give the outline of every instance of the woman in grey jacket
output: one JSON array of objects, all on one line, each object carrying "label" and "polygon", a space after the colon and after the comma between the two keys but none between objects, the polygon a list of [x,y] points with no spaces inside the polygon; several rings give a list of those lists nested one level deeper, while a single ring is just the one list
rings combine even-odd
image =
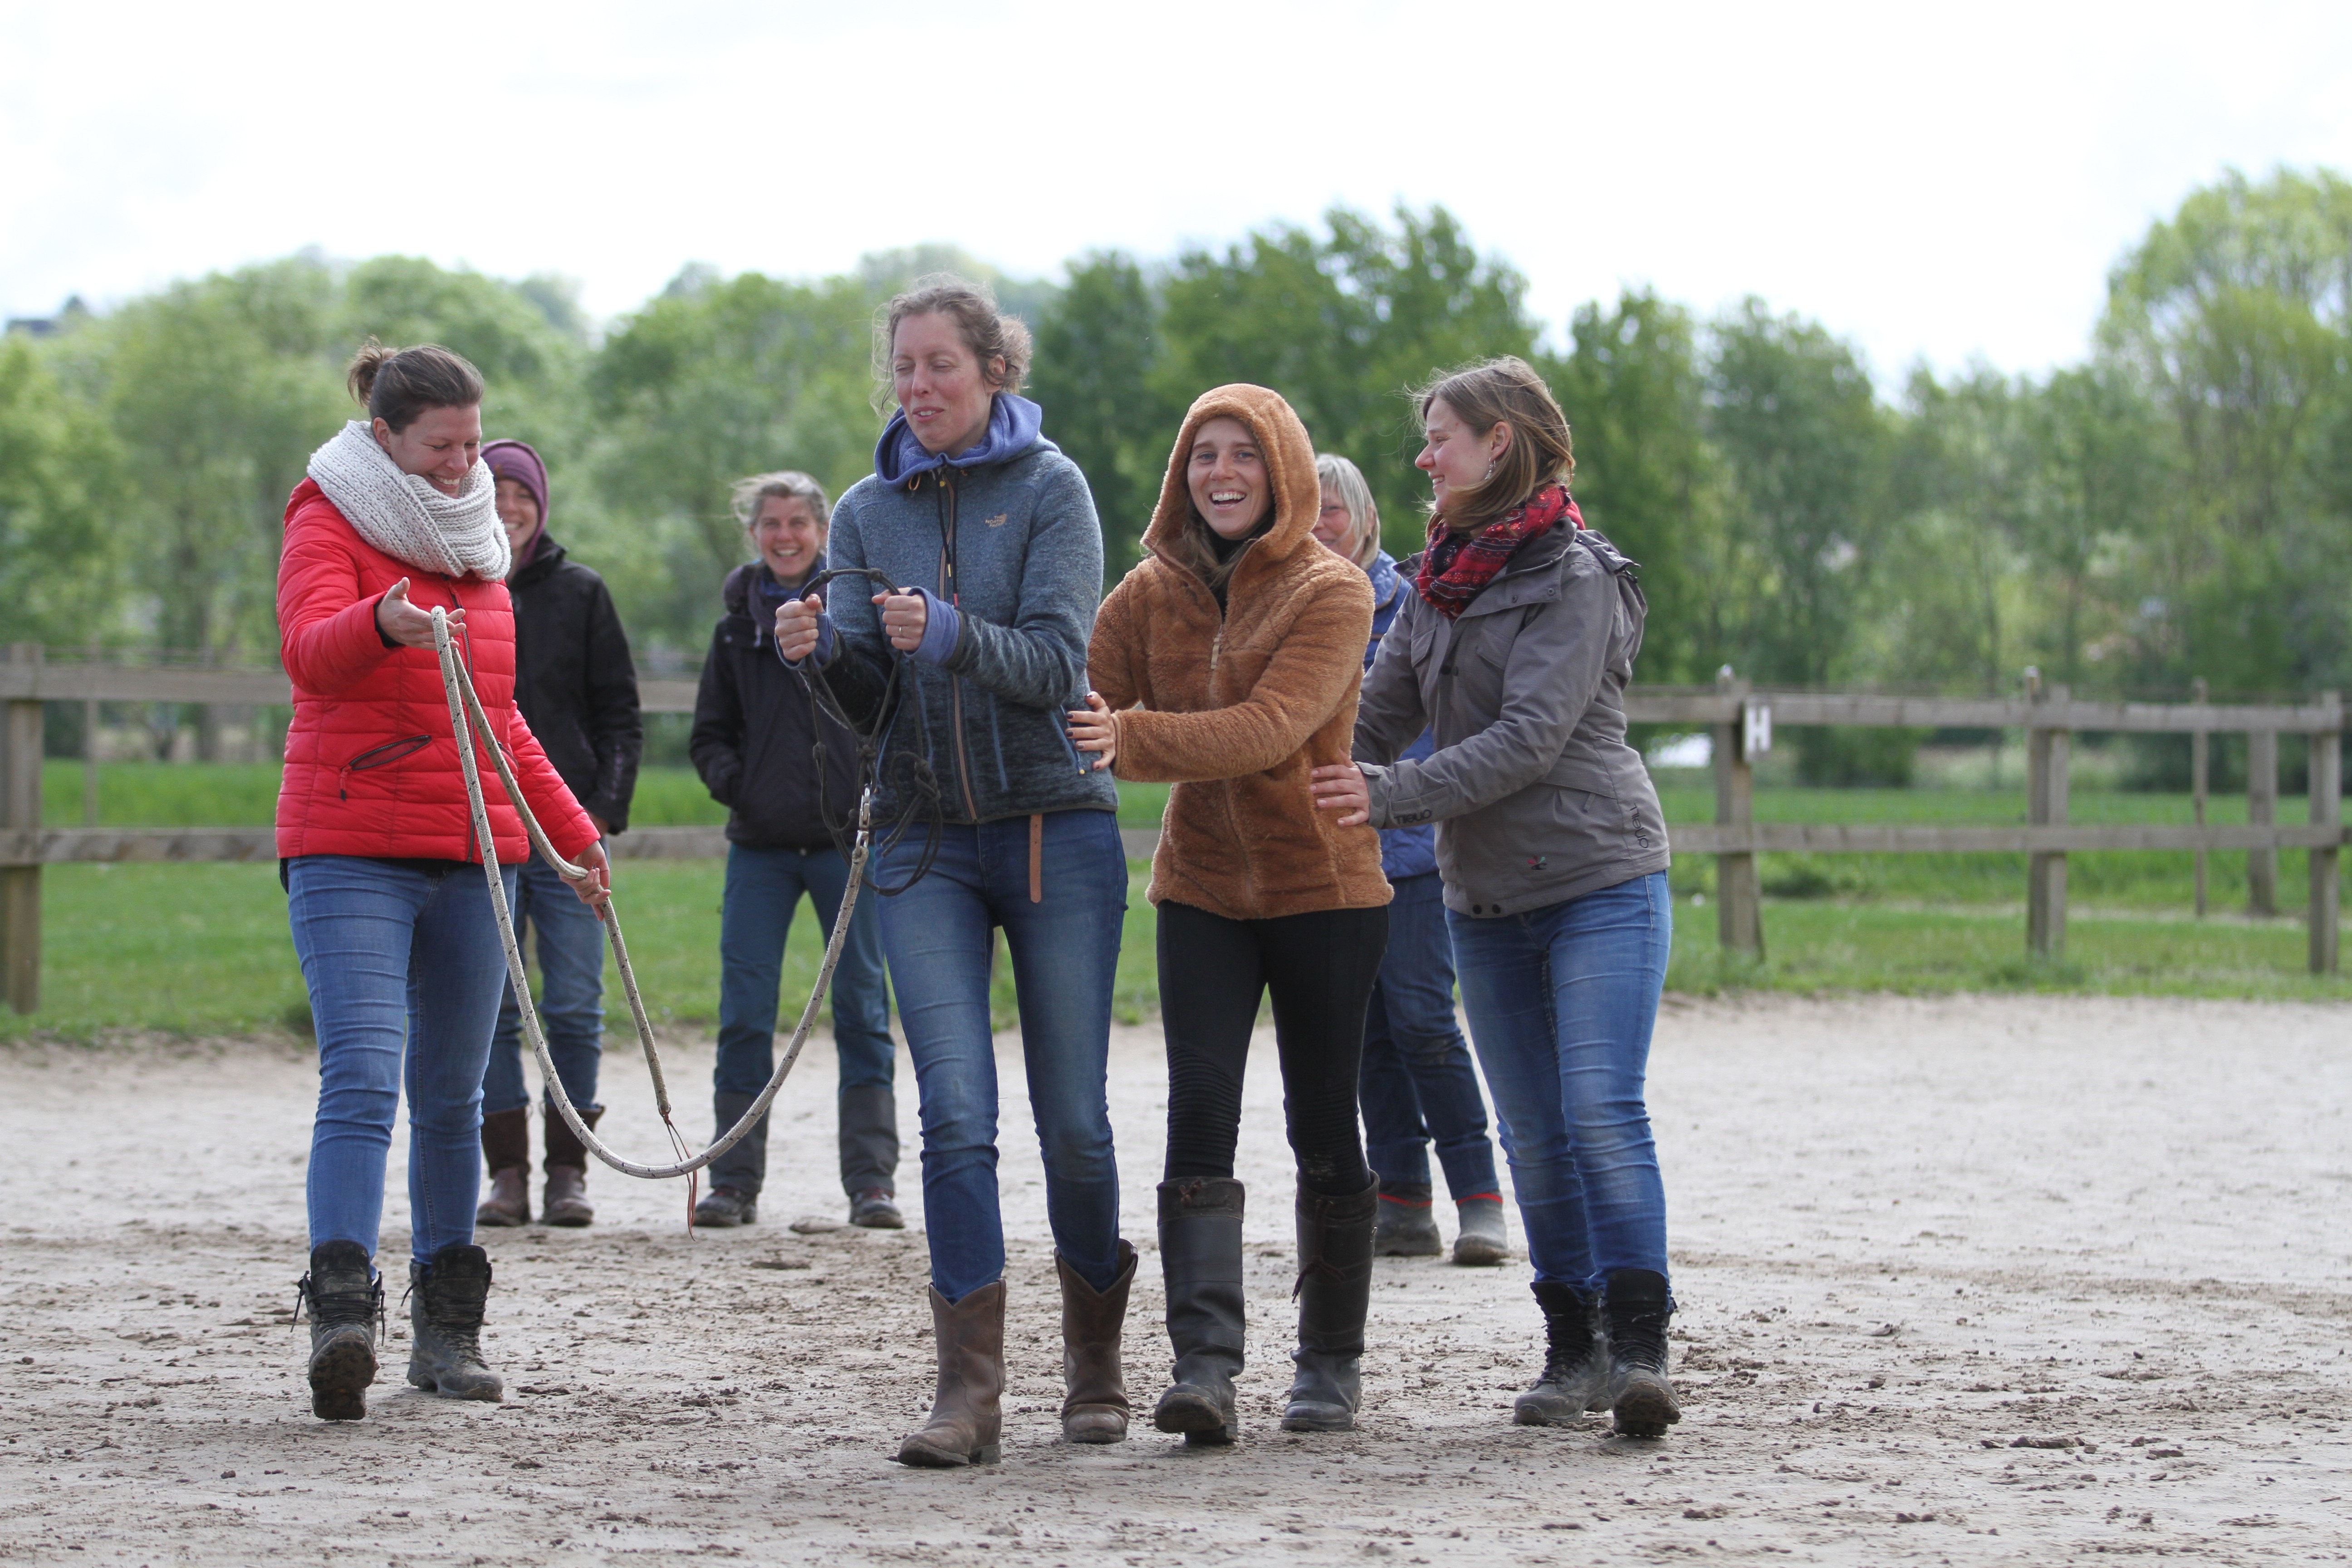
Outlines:
[{"label": "woman in grey jacket", "polygon": [[[1421,398],[1426,444],[1416,462],[1433,480],[1431,537],[1411,596],[1366,676],[1355,734],[1355,763],[1317,769],[1318,804],[1382,828],[1433,821],[1463,1001],[1499,1119],[1549,1336],[1543,1374],[1514,1406],[1520,1424],[1573,1423],[1588,1410],[1612,1409],[1619,1432],[1654,1438],[1681,1416],[1664,1369],[1670,1312],[1663,1185],[1643,1099],[1646,1060],[1671,943],[1667,842],[1661,810],[1640,755],[1625,742],[1623,700],[1647,610],[1631,563],[1583,524],[1564,484],[1573,468],[1568,424],[1548,388],[1526,363],[1504,357],[1441,378]],[[1435,728],[1435,752],[1419,762],[1402,756],[1425,726]]]},{"label": "woman in grey jacket", "polygon": [[911,1466],[961,1466],[998,1458],[1003,1380],[1004,1252],[996,1173],[997,1088],[989,999],[994,929],[1006,932],[1063,1294],[1066,1439],[1098,1444],[1124,1437],[1129,1410],[1118,1351],[1135,1254],[1118,1234],[1118,1188],[1106,1089],[1110,1008],[1129,882],[1110,776],[1080,759],[1066,731],[1066,713],[1086,707],[1088,642],[1102,585],[1102,534],[1078,468],[1040,436],[1041,409],[1017,394],[1030,349],[1026,330],[970,283],[930,279],[890,302],[881,345],[898,408],[879,440],[875,470],[835,505],[831,563],[886,574],[887,592],[858,579],[780,606],[774,620],[779,654],[824,684],[855,720],[887,723],[877,784],[877,821],[913,809],[911,829],[877,858],[883,942],[919,1085],[939,1389],[929,1420],[898,1452]]}]

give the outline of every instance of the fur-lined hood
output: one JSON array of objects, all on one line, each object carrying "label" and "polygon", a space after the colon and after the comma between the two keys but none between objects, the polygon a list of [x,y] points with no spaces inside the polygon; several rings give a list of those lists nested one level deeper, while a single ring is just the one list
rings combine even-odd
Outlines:
[{"label": "fur-lined hood", "polygon": [[[1312,768],[1348,762],[1365,647],[1372,626],[1372,592],[1365,572],[1312,539],[1321,493],[1306,430],[1285,401],[1265,388],[1234,384],[1196,400],[1184,424],[1147,539],[1152,552],[1113,589],[1097,615],[1088,658],[1092,686],[1117,715],[1117,778],[1171,784],[1149,897],[1156,903],[1171,899],[1231,920],[1269,919],[1328,909],[1378,907],[1390,901],[1377,836],[1367,826],[1337,827],[1334,814],[1315,808],[1310,790]],[[1174,546],[1192,512],[1185,462],[1201,424],[1223,415],[1240,419],[1259,441],[1274,489],[1272,522],[1236,559],[1222,605]]]},{"label": "fur-lined hood", "polygon": [[1322,548],[1311,536],[1321,501],[1313,444],[1303,423],[1281,395],[1251,384],[1231,384],[1202,394],[1191,406],[1173,447],[1154,514],[1142,540],[1147,550],[1176,565],[1182,558],[1170,552],[1191,523],[1194,510],[1188,482],[1189,455],[1202,426],[1217,417],[1233,417],[1247,426],[1256,439],[1272,483],[1274,515],[1269,528],[1253,540],[1235,570],[1235,577],[1281,562],[1301,547]]}]

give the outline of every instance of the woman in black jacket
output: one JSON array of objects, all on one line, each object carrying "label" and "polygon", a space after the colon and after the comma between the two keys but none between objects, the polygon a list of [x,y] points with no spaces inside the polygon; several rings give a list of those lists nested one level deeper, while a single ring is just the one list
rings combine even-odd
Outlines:
[{"label": "woman in black jacket", "polygon": [[[775,611],[824,567],[829,509],[823,487],[806,474],[786,471],[749,477],[736,484],[733,502],[759,559],[730,573],[721,592],[725,606],[702,671],[690,741],[691,760],[714,799],[730,807],[728,859],[721,913],[721,996],[713,1100],[717,1133],[722,1134],[747,1112],[772,1075],[782,953],[795,909],[803,891],[829,932],[850,875],[832,834],[855,813],[855,740],[815,711],[803,683],[778,659],[772,629]],[[897,1229],[904,1224],[894,1199],[898,1147],[884,962],[874,901],[858,900],[832,983],[831,1002],[839,1067],[839,1165],[852,1225]],[[754,1223],[765,1170],[767,1121],[711,1165],[712,1190],[696,1205],[696,1223],[720,1227]],[[822,791],[813,751],[817,723],[824,726],[826,764]]]},{"label": "woman in black jacket", "polygon": [[[606,840],[625,830],[642,750],[643,722],[630,647],[604,581],[548,534],[550,482],[540,453],[524,441],[506,439],[486,443],[480,456],[495,480],[497,507],[513,555],[507,584],[515,620],[516,704],[557,772]],[[541,981],[538,1009],[549,1054],[570,1100],[592,1129],[604,1113],[597,1098],[603,1033],[605,941],[600,921],[546,862],[533,857],[520,866],[512,918],[519,935],[530,929]],[[516,1226],[529,1222],[530,1106],[519,1005],[509,981],[501,1003],[485,1075],[480,1140],[492,1184],[476,1214],[478,1226]],[[594,1219],[586,1191],[587,1151],[546,1098],[543,1122],[545,1186],[539,1217],[549,1226],[584,1226]]]}]

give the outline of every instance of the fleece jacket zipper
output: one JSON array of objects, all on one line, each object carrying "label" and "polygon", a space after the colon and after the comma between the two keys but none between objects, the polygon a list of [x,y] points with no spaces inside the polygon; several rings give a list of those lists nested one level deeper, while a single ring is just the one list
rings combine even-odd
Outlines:
[{"label": "fleece jacket zipper", "polygon": [[[1234,809],[1233,792],[1234,780],[1228,779],[1215,782],[1229,836],[1242,858],[1244,886],[1254,902],[1255,888],[1255,866],[1248,841],[1243,835]],[[1225,631],[1229,624],[1229,604],[1219,602],[1213,591],[1187,567],[1181,567],[1191,588],[1206,597],[1218,616],[1218,626],[1209,652],[1208,668],[1211,701],[1216,701],[1215,679]],[[1227,577],[1227,593],[1229,600],[1238,569]]]},{"label": "fleece jacket zipper", "polygon": [[[937,478],[943,500],[940,574],[945,598],[961,613],[960,597],[956,587],[953,542],[956,528],[958,497],[948,477],[950,470],[943,468]],[[961,703],[961,679],[950,670],[954,748],[961,791],[970,819],[977,825],[979,815],[971,785],[971,772]]]}]

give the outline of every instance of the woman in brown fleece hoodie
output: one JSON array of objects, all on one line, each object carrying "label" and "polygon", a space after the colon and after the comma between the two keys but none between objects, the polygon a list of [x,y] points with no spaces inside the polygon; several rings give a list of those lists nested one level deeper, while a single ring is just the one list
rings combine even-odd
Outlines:
[{"label": "woman in brown fleece hoodie", "polygon": [[1389,899],[1377,834],[1313,809],[1306,787],[1311,768],[1348,759],[1372,605],[1365,574],[1313,540],[1320,493],[1313,450],[1303,424],[1276,393],[1238,384],[1203,394],[1186,416],[1145,542],[1147,555],[1101,605],[1089,647],[1090,712],[1072,714],[1073,738],[1128,781],[1173,782],[1149,895],[1158,909],[1159,963],[1171,1081],[1169,1147],[1158,1212],[1175,1384],[1159,1402],[1154,1425],[1199,1443],[1231,1443],[1235,1433],[1233,1379],[1243,1363],[1242,1186],[1233,1176],[1244,1065],[1261,996],[1270,989],[1297,1180],[1297,1222],[1301,1257],[1297,1371],[1281,1425],[1295,1431],[1349,1430],[1358,1405],[1377,1191],[1357,1128],[1355,1087],[1367,1002],[1385,944]]}]

